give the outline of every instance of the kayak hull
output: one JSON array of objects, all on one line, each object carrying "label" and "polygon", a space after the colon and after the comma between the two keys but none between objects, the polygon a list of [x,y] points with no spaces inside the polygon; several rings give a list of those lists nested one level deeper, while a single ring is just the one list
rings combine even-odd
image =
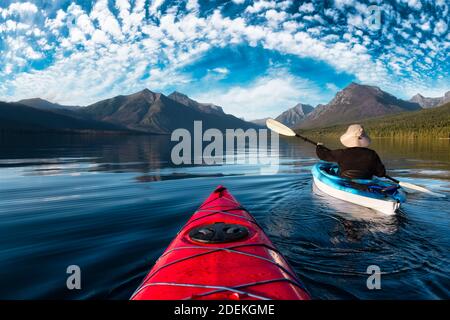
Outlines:
[{"label": "kayak hull", "polygon": [[[263,300],[267,299],[292,300],[301,300],[310,299],[308,294],[283,256],[275,247],[254,219],[223,186],[219,186],[207,199],[188,221],[155,264],[131,298],[135,300],[171,300],[194,299],[223,300]],[[232,228],[237,236],[243,238],[222,241],[223,239],[205,242],[196,238],[198,230],[202,231],[206,228],[219,228],[224,225]]]},{"label": "kayak hull", "polygon": [[[314,183],[319,190],[335,198],[368,208],[372,209],[384,215],[394,215],[401,206],[406,200],[406,194],[400,189],[395,189],[396,184],[381,180],[377,178],[370,179],[352,179],[342,178],[337,175],[338,165],[331,163],[321,162],[313,166],[312,172]],[[353,187],[356,185],[368,188],[368,190],[363,190]],[[390,192],[385,192],[377,191],[386,188],[391,188]]]}]

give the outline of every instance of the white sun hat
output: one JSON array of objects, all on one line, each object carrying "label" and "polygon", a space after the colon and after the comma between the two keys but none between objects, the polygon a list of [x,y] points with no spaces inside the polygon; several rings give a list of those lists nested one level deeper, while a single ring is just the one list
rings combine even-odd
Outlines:
[{"label": "white sun hat", "polygon": [[353,124],[349,126],[347,130],[340,138],[341,143],[345,146],[349,148],[354,147],[366,147],[370,145],[371,141],[370,137],[367,135],[363,127],[359,124]]}]

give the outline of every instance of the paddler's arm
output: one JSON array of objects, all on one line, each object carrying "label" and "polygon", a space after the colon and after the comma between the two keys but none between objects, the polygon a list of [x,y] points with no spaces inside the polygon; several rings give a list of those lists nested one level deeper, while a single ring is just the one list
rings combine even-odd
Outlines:
[{"label": "paddler's arm", "polygon": [[326,148],[320,143],[318,143],[316,149],[316,153],[319,158],[320,159],[324,161],[333,162],[338,162],[337,155],[337,151],[340,151],[338,150],[330,150]]}]

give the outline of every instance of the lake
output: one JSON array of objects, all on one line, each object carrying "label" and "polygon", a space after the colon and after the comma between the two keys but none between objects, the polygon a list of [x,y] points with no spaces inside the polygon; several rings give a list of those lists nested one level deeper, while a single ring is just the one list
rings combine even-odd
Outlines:
[{"label": "lake", "polygon": [[[167,136],[92,136],[60,135],[4,136],[0,140],[0,299],[128,299],[180,228],[215,187],[222,183],[251,212],[277,247],[285,256],[314,299],[450,299],[450,204],[448,198],[435,198],[419,193],[408,194],[408,200],[397,215],[390,217],[325,196],[313,188],[310,168],[317,160],[313,147],[295,139],[280,139],[279,168],[276,174],[264,173],[256,164],[238,164],[175,166],[171,161],[170,155],[173,144]],[[450,195],[450,140],[407,140],[375,139],[372,148],[378,151],[393,177]],[[70,264],[81,267],[82,290],[66,289],[67,268]],[[378,265],[381,271],[381,290],[369,290],[366,285],[368,265]],[[332,147],[338,147],[336,141],[325,141]]]}]

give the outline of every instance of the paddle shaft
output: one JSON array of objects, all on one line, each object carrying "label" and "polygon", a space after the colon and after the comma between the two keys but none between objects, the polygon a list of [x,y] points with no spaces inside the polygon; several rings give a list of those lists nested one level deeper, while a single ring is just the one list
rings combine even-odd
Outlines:
[{"label": "paddle shaft", "polygon": [[384,177],[398,184],[400,184],[400,181],[394,178],[387,175],[384,176]]},{"label": "paddle shaft", "polygon": [[[317,146],[318,144],[318,143],[305,137],[300,135],[296,133],[296,137],[298,137],[302,139],[306,142],[310,143]],[[330,149],[324,146],[321,146],[324,148],[328,150],[330,150]]]}]

